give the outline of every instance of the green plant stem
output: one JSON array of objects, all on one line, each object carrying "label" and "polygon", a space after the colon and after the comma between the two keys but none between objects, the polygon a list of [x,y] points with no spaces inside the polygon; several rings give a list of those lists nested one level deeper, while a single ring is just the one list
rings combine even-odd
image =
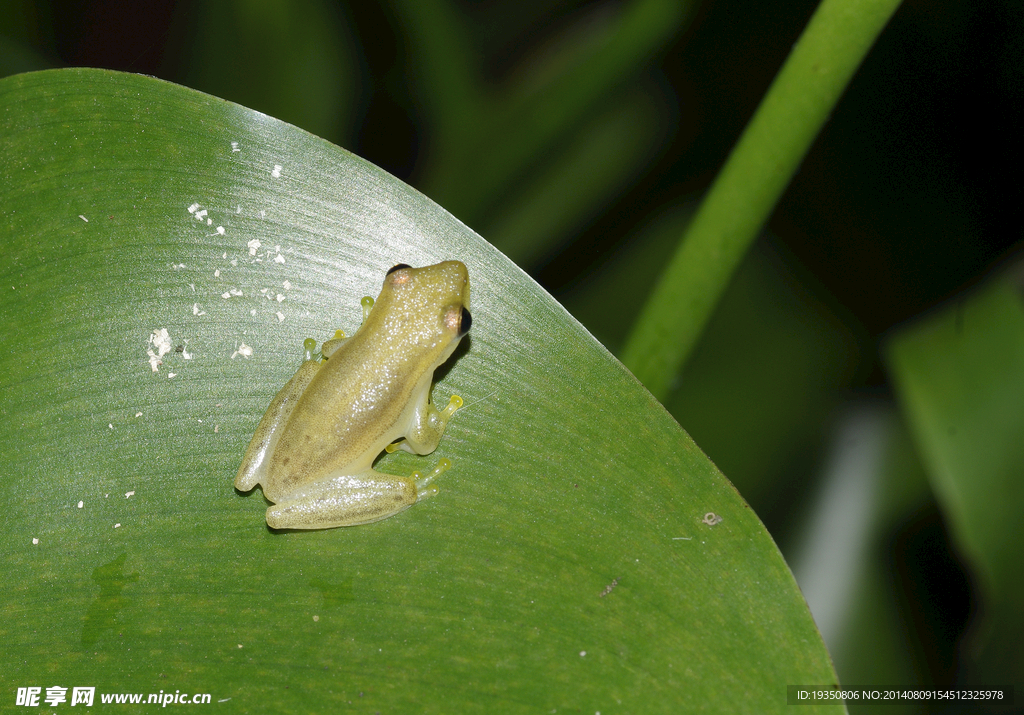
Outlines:
[{"label": "green plant stem", "polygon": [[711,188],[644,307],[623,350],[622,360],[656,397],[664,399],[674,378],[695,344],[738,263],[759,232],[854,73],[898,5],[900,0],[824,0],[816,11]]}]

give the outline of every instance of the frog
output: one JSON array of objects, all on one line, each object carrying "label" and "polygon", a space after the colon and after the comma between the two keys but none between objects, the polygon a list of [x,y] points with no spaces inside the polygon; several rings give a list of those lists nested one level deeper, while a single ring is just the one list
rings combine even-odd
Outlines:
[{"label": "frog", "polygon": [[386,519],[437,493],[433,480],[451,466],[451,460],[441,459],[430,473],[401,477],[376,471],[372,464],[381,453],[402,450],[423,456],[435,451],[453,414],[464,405],[461,396],[452,395],[447,406],[440,411],[430,400],[434,370],[447,361],[471,327],[468,269],[461,261],[451,260],[417,269],[401,262],[387,271],[378,300],[364,298],[364,322],[350,338],[339,332],[316,352],[313,338],[304,341],[304,360],[295,374],[275,396],[257,427],[245,453],[233,486],[243,493],[261,485],[264,496],[272,505],[266,511],[266,523],[273,529],[306,530],[362,525]]}]

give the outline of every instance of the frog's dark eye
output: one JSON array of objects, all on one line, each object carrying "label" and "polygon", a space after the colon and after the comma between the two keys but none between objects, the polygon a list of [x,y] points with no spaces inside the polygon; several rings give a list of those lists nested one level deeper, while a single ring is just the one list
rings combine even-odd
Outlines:
[{"label": "frog's dark eye", "polygon": [[459,335],[461,336],[466,334],[470,330],[472,323],[472,318],[469,310],[464,307],[463,306],[461,314],[460,327]]},{"label": "frog's dark eye", "polygon": [[401,263],[395,265],[387,271],[386,275],[390,275],[392,273],[401,269],[410,268],[408,264]]}]

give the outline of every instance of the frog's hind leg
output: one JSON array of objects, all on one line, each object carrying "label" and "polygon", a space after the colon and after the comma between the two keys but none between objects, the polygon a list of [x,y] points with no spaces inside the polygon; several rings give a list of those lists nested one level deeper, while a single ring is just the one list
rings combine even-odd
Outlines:
[{"label": "frog's hind leg", "polygon": [[269,526],[276,529],[320,529],[365,524],[383,519],[402,511],[418,501],[417,486],[413,478],[406,478],[375,473],[371,476],[355,477],[337,477],[309,487],[300,494],[271,506],[266,512],[266,519]]}]

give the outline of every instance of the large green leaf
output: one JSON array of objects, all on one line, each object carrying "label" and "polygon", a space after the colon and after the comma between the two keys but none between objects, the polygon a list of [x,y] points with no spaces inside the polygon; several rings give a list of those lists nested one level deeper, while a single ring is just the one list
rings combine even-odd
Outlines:
[{"label": "large green leaf", "polygon": [[[0,213],[3,237],[0,369],[2,495],[8,511],[3,532],[5,594],[0,601],[5,698],[19,687],[94,686],[100,692],[202,692],[244,711],[306,712],[344,707],[371,712],[583,712],[784,711],[787,685],[835,682],[829,658],[787,567],[754,513],[653,397],[543,290],[464,225],[414,190],[335,146],[257,112],[150,78],[93,70],[58,70],[0,80]],[[430,466],[442,455],[454,460],[435,498],[377,524],[329,531],[275,533],[264,525],[262,495],[235,493],[231,480],[262,410],[301,360],[301,339],[357,326],[360,296],[377,293],[385,269],[399,261],[418,265],[460,257],[470,269],[474,326],[469,342],[434,388],[440,402],[455,391],[466,399],[434,456],[386,455],[378,467],[399,474]],[[174,347],[152,370],[150,336],[165,328]]]}]

